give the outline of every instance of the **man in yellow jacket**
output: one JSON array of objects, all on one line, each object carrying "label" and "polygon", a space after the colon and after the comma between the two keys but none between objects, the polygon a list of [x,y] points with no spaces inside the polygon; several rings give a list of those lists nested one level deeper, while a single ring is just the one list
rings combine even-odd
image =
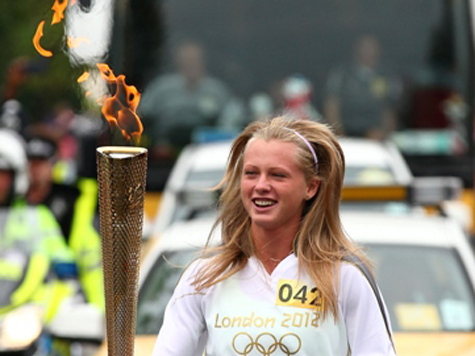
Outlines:
[{"label": "man in yellow jacket", "polygon": [[104,299],[102,269],[101,241],[98,233],[93,225],[97,202],[97,183],[95,179],[89,178],[80,178],[74,186],[53,181],[53,172],[57,157],[57,147],[54,141],[43,136],[35,136],[28,141],[27,148],[28,165],[31,179],[30,186],[27,193],[27,200],[30,205],[42,204],[47,206],[54,215],[60,226],[69,247],[73,251],[78,268],[79,279],[87,302],[95,305],[104,310]]},{"label": "man in yellow jacket", "polygon": [[15,132],[0,128],[0,272],[1,294],[0,315],[27,303],[36,303],[42,307],[45,322],[50,321],[54,316],[64,297],[70,296],[75,292],[73,284],[65,281],[75,279],[76,267],[73,254],[66,244],[56,220],[47,207],[41,205],[37,206],[28,206],[22,197],[26,192],[28,182],[26,171],[26,157],[22,139]]}]

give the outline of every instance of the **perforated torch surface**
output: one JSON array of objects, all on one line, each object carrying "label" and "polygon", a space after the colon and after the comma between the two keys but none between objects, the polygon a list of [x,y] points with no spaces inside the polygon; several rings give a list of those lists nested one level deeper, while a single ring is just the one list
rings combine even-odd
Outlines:
[{"label": "perforated torch surface", "polygon": [[104,282],[106,307],[106,317],[108,352],[109,356],[133,356],[134,350],[134,343],[141,243],[142,233],[147,161],[147,151],[127,158],[113,158],[106,152],[101,152],[97,150],[100,218],[100,232],[102,241]]}]

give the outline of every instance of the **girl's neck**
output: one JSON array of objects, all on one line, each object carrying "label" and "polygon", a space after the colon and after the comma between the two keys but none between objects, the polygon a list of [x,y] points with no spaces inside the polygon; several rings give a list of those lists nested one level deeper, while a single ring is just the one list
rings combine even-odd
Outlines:
[{"label": "girl's neck", "polygon": [[292,253],[293,249],[293,243],[296,233],[296,229],[279,229],[279,231],[270,231],[255,227],[251,229],[253,238],[256,248],[256,254],[270,275],[280,262]]}]

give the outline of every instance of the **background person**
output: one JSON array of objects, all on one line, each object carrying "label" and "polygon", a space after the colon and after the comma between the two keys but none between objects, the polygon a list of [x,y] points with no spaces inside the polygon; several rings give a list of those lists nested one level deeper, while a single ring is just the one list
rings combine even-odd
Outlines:
[{"label": "background person", "polygon": [[152,146],[152,156],[167,157],[174,157],[179,149],[191,142],[193,133],[197,129],[201,127],[216,127],[224,129],[241,129],[243,114],[243,107],[223,82],[210,76],[207,72],[204,50],[197,42],[187,41],[178,46],[175,55],[175,64],[177,72],[161,76],[151,82],[143,94],[139,108],[145,126],[149,125],[151,129],[145,128],[144,133],[151,132]]},{"label": "background person", "polygon": [[252,123],[235,140],[230,153],[228,167],[222,185],[223,191],[219,202],[220,212],[216,226],[221,225],[222,245],[214,249],[208,249],[205,257],[196,261],[185,271],[167,307],[163,323],[153,352],[154,356],[202,355],[204,347],[207,355],[250,355],[253,350],[262,354],[271,354],[271,350],[282,354],[315,355],[395,355],[390,336],[390,328],[386,329],[382,311],[368,281],[356,266],[342,261],[349,257],[357,255],[362,262],[366,260],[354,243],[346,237],[342,229],[339,214],[339,204],[344,173],[344,156],[336,138],[325,125],[306,120],[294,121],[279,117],[270,121]]},{"label": "background person", "polygon": [[297,119],[301,119],[312,120],[322,122],[323,120],[320,114],[312,104],[313,91],[314,91],[312,82],[301,74],[290,76],[283,81],[282,88],[282,96],[284,100],[283,111],[287,117],[291,117]]},{"label": "background person", "polygon": [[338,68],[330,74],[327,84],[327,92],[324,104],[324,114],[329,123],[334,126],[338,133],[348,136],[383,139],[396,128],[396,114],[395,105],[401,90],[399,82],[380,64],[381,51],[378,39],[371,35],[364,35],[357,40],[354,51],[354,62],[349,65]]},{"label": "background person", "polygon": [[33,136],[27,143],[28,166],[31,182],[27,194],[27,200],[30,205],[37,205],[42,204],[48,207],[54,215],[60,226],[66,242],[73,252],[78,266],[79,279],[87,301],[104,310],[104,295],[103,288],[101,242],[99,235],[93,225],[96,213],[97,197],[97,183],[92,179],[82,179],[75,185],[56,183],[53,178],[53,171],[58,158],[57,145],[53,140],[40,136]]},{"label": "background person", "polygon": [[[75,278],[74,259],[62,236],[61,231],[54,217],[47,207],[40,205],[32,207],[26,204],[24,197],[28,185],[27,172],[27,164],[24,141],[16,132],[0,128],[0,263],[2,267],[0,274],[1,296],[9,295],[11,301],[6,305],[2,303],[0,314],[24,304],[33,302],[43,306],[43,315],[45,323],[51,321],[64,298],[71,296],[75,293],[75,285],[66,282]],[[18,267],[22,269],[23,273],[17,274]]]}]

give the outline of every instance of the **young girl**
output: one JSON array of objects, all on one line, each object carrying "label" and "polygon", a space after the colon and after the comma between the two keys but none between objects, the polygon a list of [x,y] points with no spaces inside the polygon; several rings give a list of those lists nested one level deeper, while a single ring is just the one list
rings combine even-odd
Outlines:
[{"label": "young girl", "polygon": [[214,228],[221,226],[222,243],[218,248],[206,248],[204,257],[191,264],[183,275],[166,310],[164,321],[153,352],[153,356],[202,356],[205,349],[207,356],[248,355],[297,355],[316,356],[395,355],[389,328],[385,323],[385,304],[379,305],[375,292],[361,270],[347,260],[359,260],[366,267],[366,259],[355,244],[345,236],[341,226],[339,208],[344,172],[344,156],[335,136],[325,125],[305,120],[295,121],[280,117],[264,122],[252,122],[237,138],[232,146],[225,177],[220,185],[223,190],[219,204],[219,215]]}]

